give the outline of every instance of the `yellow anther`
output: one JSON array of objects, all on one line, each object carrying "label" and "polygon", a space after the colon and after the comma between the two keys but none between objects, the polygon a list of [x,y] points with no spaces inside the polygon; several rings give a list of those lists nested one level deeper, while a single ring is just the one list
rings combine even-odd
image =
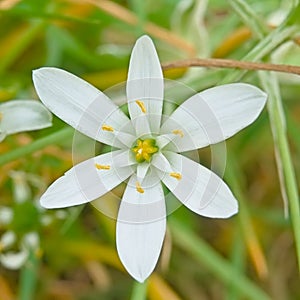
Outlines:
[{"label": "yellow anther", "polygon": [[146,108],[144,102],[139,100],[134,101],[136,102],[136,103],[140,108],[143,113],[146,113]]},{"label": "yellow anther", "polygon": [[172,172],[169,174],[171,177],[178,179],[176,180],[181,180],[182,179],[182,175],[180,173]]},{"label": "yellow anther", "polygon": [[104,124],[105,125],[102,125],[101,129],[105,131],[108,131],[113,132],[114,131],[113,127],[112,127],[108,125]]},{"label": "yellow anther", "polygon": [[95,167],[99,170],[110,170],[110,165],[105,165],[95,164]]},{"label": "yellow anther", "polygon": [[184,135],[183,131],[178,129],[177,130],[173,130],[172,133],[176,135],[178,135],[182,138]]},{"label": "yellow anther", "polygon": [[142,193],[144,193],[144,190],[141,186],[139,182],[136,182],[136,188],[137,192]]}]

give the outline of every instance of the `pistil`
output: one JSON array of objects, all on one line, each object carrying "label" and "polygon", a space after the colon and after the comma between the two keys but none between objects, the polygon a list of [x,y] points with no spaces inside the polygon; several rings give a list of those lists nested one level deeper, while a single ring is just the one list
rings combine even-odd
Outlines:
[{"label": "pistil", "polygon": [[141,163],[145,161],[150,162],[151,158],[154,153],[158,152],[158,148],[154,139],[147,139],[143,140],[139,139],[137,141],[137,146],[133,147],[132,150],[135,154],[135,158],[138,163]]}]

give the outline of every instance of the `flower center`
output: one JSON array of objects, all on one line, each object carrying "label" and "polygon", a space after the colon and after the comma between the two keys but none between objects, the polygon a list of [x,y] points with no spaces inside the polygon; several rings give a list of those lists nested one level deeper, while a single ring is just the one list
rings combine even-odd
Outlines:
[{"label": "flower center", "polygon": [[158,148],[156,145],[156,141],[153,139],[146,139],[144,140],[138,139],[135,146],[131,149],[135,154],[135,158],[138,163],[141,163],[145,161],[150,162],[151,158],[154,153],[158,152]]}]

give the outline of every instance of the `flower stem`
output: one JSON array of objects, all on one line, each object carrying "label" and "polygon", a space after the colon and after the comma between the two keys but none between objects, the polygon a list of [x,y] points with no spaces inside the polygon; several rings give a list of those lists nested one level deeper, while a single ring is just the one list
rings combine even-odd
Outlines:
[{"label": "flower stem", "polygon": [[172,234],[174,237],[174,243],[175,243],[194,257],[194,259],[200,263],[208,269],[228,286],[234,288],[248,299],[258,300],[265,300],[271,298],[262,290],[241,273],[227,261],[222,257],[211,247],[183,225],[173,218],[169,218],[169,223],[171,226]]},{"label": "flower stem", "polygon": [[135,281],[133,285],[133,288],[130,300],[146,300],[147,294],[147,281],[146,281],[142,283]]},{"label": "flower stem", "polygon": [[39,261],[38,257],[35,252],[37,252],[33,250],[31,250],[27,261],[23,268],[22,267],[20,278],[20,284],[19,295],[18,300],[31,300],[35,298],[34,296],[35,292],[38,275]]},{"label": "flower stem", "polygon": [[240,61],[229,59],[216,59],[212,58],[204,59],[195,58],[193,59],[188,59],[171,62],[163,64],[162,66],[164,70],[175,68],[197,67],[225,68],[229,68],[251,70],[264,70],[281,72],[286,73],[291,73],[295,74],[300,75],[300,67],[298,66],[287,65],[255,62],[247,61]]},{"label": "flower stem", "polygon": [[[284,27],[279,27],[266,36],[262,39],[260,41],[247,55],[243,57],[242,61],[249,61],[256,62],[261,59],[268,55],[275,49],[285,41],[291,38],[294,34],[296,34],[299,29],[297,26],[291,26],[286,28]],[[223,79],[222,84],[237,81],[241,79],[245,73],[245,71],[235,70],[231,72]]]},{"label": "flower stem", "polygon": [[15,160],[21,158],[45,147],[49,145],[59,143],[72,136],[74,131],[75,130],[70,127],[65,128],[59,131],[42,138],[39,139],[23,147],[18,148],[14,150],[1,155],[0,160],[0,166]]}]

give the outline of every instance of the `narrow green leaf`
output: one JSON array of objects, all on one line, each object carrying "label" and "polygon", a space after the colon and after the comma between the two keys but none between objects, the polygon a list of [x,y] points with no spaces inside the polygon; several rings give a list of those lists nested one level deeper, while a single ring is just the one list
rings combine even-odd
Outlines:
[{"label": "narrow green leaf", "polygon": [[231,263],[222,257],[209,245],[179,222],[173,218],[169,218],[169,224],[171,227],[174,242],[181,248],[189,253],[197,261],[204,266],[217,277],[227,286],[232,286],[247,298],[255,300],[265,300],[270,298],[267,294],[251,281],[243,274],[238,272],[231,264]]},{"label": "narrow green leaf", "polygon": [[74,133],[74,129],[70,127],[65,128],[59,131],[42,138],[39,139],[23,147],[21,147],[1,155],[0,160],[0,166],[15,160],[21,158],[34,152],[44,148],[49,145],[56,144],[64,141],[68,138],[72,137],[73,133]]},{"label": "narrow green leaf", "polygon": [[30,300],[34,299],[35,292],[36,288],[37,280],[39,276],[38,274],[39,264],[39,260],[35,252],[36,251],[32,249],[30,252],[28,259],[23,267],[21,271],[20,280],[19,295],[18,300]]},{"label": "narrow green leaf", "polygon": [[286,129],[286,123],[282,105],[282,101],[276,76],[272,73],[260,72],[260,77],[265,90],[269,94],[268,109],[273,137],[277,164],[283,194],[284,198],[286,193],[286,201],[288,202],[290,215],[295,239],[296,250],[298,261],[298,267],[300,273],[300,215],[299,198],[296,178],[289,147]]}]

